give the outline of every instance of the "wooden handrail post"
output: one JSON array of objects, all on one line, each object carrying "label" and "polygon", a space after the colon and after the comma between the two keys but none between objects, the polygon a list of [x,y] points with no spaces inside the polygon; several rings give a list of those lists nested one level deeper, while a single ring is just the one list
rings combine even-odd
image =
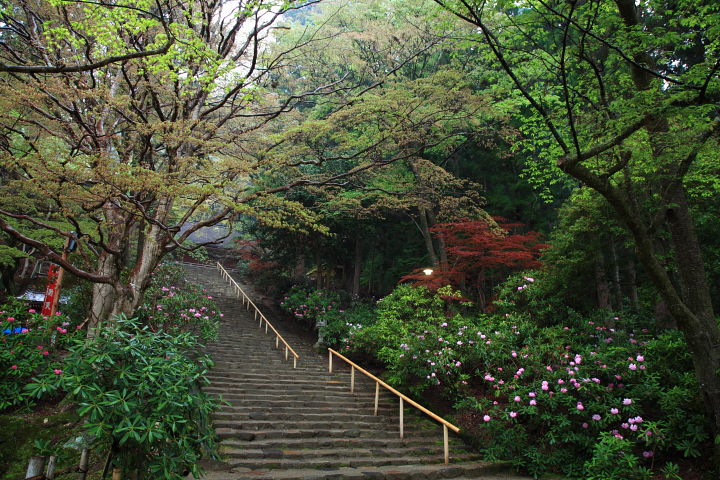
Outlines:
[{"label": "wooden handrail post", "polygon": [[378,416],[379,398],[379,390],[380,386],[378,382],[376,382],[375,396],[374,411],[374,416]]},{"label": "wooden handrail post", "polygon": [[294,355],[293,357],[293,368],[295,369],[297,366],[297,359]]},{"label": "wooden handrail post", "polygon": [[333,355],[331,351],[329,354],[329,373],[332,373],[333,369]]},{"label": "wooden handrail post", "polygon": [[350,389],[351,393],[354,392],[355,382],[355,370],[354,366],[351,366],[351,385]]},{"label": "wooden handrail post", "polygon": [[403,398],[400,397],[399,408],[399,428],[400,438],[403,439],[404,437],[404,402]]},{"label": "wooden handrail post", "polygon": [[279,347],[279,336],[276,336],[275,348],[278,349]]},{"label": "wooden handrail post", "polygon": [[285,360],[288,360],[288,348],[286,344],[285,349]]},{"label": "wooden handrail post", "polygon": [[445,425],[443,425],[443,434],[444,456],[444,460],[445,464],[449,464],[449,450],[448,431],[448,427]]}]

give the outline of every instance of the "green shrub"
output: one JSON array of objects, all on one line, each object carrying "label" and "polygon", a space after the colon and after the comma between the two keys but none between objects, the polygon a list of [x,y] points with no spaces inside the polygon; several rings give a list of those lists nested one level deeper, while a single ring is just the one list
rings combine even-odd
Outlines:
[{"label": "green shrub", "polygon": [[186,468],[196,476],[200,474],[197,463],[202,456],[215,456],[215,436],[210,417],[217,403],[199,388],[208,382],[205,376],[212,362],[206,357],[197,355],[198,342],[191,332],[155,332],[135,319],[118,318],[113,324],[103,327],[92,340],[76,340],[69,354],[52,372],[40,375],[26,388],[33,397],[38,398],[49,393],[66,392],[78,406],[78,414],[86,419],[85,427],[101,447],[112,449],[113,463],[127,472],[137,469],[150,474],[150,478],[181,479]]},{"label": "green shrub", "polygon": [[327,311],[319,317],[319,320],[324,321],[325,325],[320,327],[320,336],[323,340],[322,345],[336,349],[349,349],[348,341],[352,331],[366,327],[375,323],[376,319],[376,312],[372,305],[360,302],[354,302],[344,309],[340,308]]},{"label": "green shrub", "polygon": [[314,290],[310,288],[295,285],[290,290],[282,299],[280,306],[298,321],[314,326],[318,320],[323,314],[340,309],[345,300],[341,292],[329,290]]},{"label": "green shrub", "polygon": [[[418,288],[403,286],[378,303],[376,325],[352,330],[347,343],[351,351],[373,356],[387,368],[389,382],[400,388],[442,395],[456,405],[461,428],[490,460],[508,460],[518,468],[537,476],[549,470],[587,479],[589,465],[596,465],[601,478],[644,478],[650,465],[659,465],[675,457],[697,457],[708,448],[710,438],[688,350],[679,332],[667,331],[653,336],[648,330],[629,331],[611,328],[592,319],[576,319],[573,325],[540,326],[526,314],[481,315],[464,314],[451,291],[439,290],[437,296]],[[610,458],[622,450],[622,461],[613,465]]]},{"label": "green shrub", "polygon": [[32,309],[27,309],[26,303],[14,301],[0,307],[0,411],[13,407],[28,404],[28,398],[23,392],[23,387],[33,375],[52,370],[51,363],[58,357],[58,352],[63,350],[77,334],[77,327],[65,314],[59,313],[50,318],[43,316]]},{"label": "green shrub", "polygon": [[175,265],[163,265],[155,272],[150,286],[145,293],[143,300],[136,313],[137,317],[154,331],[177,332],[190,332],[207,341],[216,339],[219,329],[219,322],[222,314],[212,296],[208,294],[206,290],[200,290],[194,285],[185,283],[182,279],[183,269]]}]

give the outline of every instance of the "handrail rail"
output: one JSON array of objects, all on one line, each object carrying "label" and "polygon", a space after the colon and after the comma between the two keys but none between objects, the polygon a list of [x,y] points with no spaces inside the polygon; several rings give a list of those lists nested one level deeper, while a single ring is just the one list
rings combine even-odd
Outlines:
[{"label": "handrail rail", "polygon": [[283,343],[285,347],[285,360],[287,360],[290,352],[293,356],[293,368],[297,367],[297,361],[300,357],[267,319],[260,310],[221,264],[218,261],[216,264],[218,269],[227,281],[228,280],[235,289],[238,298],[242,297],[243,304],[249,310],[251,305],[254,309],[254,319],[257,320],[259,314],[260,320],[259,327],[262,327],[264,321],[265,323],[265,332],[267,335],[269,329],[275,333],[276,337],[275,347],[279,348],[279,342]]},{"label": "handrail rail", "polygon": [[376,382],[374,415],[378,415],[379,391],[379,386],[382,386],[389,391],[399,397],[400,407],[399,406],[400,418],[400,438],[404,438],[404,421],[403,423],[404,402],[408,403],[441,424],[443,425],[444,456],[445,464],[449,464],[449,454],[448,429],[459,432],[460,428],[449,422],[416,402],[367,371],[332,348],[328,348],[329,354],[329,372],[332,373],[333,363],[333,354],[343,360],[351,366],[351,392],[354,392],[355,380],[355,371],[356,369]]}]

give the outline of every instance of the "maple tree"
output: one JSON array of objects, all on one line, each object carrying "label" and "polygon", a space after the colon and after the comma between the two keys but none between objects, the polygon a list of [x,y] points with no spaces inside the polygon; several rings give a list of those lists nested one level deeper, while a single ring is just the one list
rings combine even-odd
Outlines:
[{"label": "maple tree", "polygon": [[510,222],[500,217],[493,217],[494,223],[483,220],[463,220],[438,224],[430,229],[434,236],[442,240],[446,246],[448,262],[439,265],[428,275],[422,270],[418,270],[402,278],[402,280],[410,280],[434,290],[449,285],[459,288],[466,294],[472,292],[471,296],[478,300],[482,308],[488,305],[488,293],[509,274],[514,271],[541,267],[540,252],[549,246],[541,241],[539,232],[513,233],[522,228],[522,224]]}]

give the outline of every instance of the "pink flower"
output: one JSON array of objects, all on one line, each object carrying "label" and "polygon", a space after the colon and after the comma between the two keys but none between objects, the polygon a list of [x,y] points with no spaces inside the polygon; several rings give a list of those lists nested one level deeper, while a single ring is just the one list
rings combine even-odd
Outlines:
[{"label": "pink flower", "polygon": [[532,398],[536,397],[536,393],[535,392],[531,392],[527,395]]},{"label": "pink flower", "polygon": [[592,420],[596,421],[600,421],[601,420],[601,416],[599,414],[595,414],[591,416]]},{"label": "pink flower", "polygon": [[581,411],[584,410],[584,406],[583,406],[582,402],[577,402],[576,409]]},{"label": "pink flower", "polygon": [[10,368],[13,370],[17,370],[18,366],[17,368],[17,365],[12,365]]},{"label": "pink flower", "polygon": [[629,364],[628,368],[633,371],[637,369],[637,368],[636,364],[632,363],[630,364]]},{"label": "pink flower", "polygon": [[14,317],[7,317],[7,321],[9,322],[13,322],[15,320]]},{"label": "pink flower", "polygon": [[511,411],[510,413],[509,411],[509,416],[512,418],[516,418],[517,416],[517,412]]},{"label": "pink flower", "polygon": [[31,308],[31,309],[28,310],[28,313],[36,313],[36,310]]},{"label": "pink flower", "polygon": [[531,406],[535,406],[537,404],[536,400],[532,399],[534,400],[530,400],[529,405]]},{"label": "pink flower", "polygon": [[642,355],[637,355],[636,360],[638,362],[643,362],[644,360],[644,356]]},{"label": "pink flower", "polygon": [[610,413],[614,415],[615,415],[619,413],[619,410],[616,408],[611,408]]},{"label": "pink flower", "polygon": [[515,396],[514,399],[515,402],[521,402],[521,397],[519,396]]},{"label": "pink flower", "polygon": [[561,388],[560,391],[561,393],[565,393],[567,392],[567,388]]},{"label": "pink flower", "polygon": [[631,398],[624,398],[622,404],[628,406],[626,405],[631,405],[633,403]]},{"label": "pink flower", "polygon": [[484,415],[483,418],[483,419],[485,422],[489,422],[491,419],[492,418],[488,415]]},{"label": "pink flower", "polygon": [[41,353],[45,356],[48,356],[49,354],[49,352],[48,351],[44,351]]},{"label": "pink flower", "polygon": [[58,375],[62,374],[62,370],[58,369],[55,369],[53,370],[54,374]]},{"label": "pink flower", "polygon": [[643,451],[643,457],[645,458],[649,458],[653,457],[654,454],[653,451]]},{"label": "pink flower", "polygon": [[583,427],[581,428],[587,429],[589,427],[588,423],[584,422],[581,426]]}]

